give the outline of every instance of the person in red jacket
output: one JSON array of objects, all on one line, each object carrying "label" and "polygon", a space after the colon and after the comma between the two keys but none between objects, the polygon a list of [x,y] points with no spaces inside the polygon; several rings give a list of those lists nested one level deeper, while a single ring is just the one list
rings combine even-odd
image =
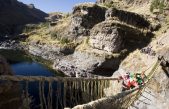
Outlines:
[{"label": "person in red jacket", "polygon": [[126,74],[119,77],[119,80],[123,80],[122,86],[123,85],[122,91],[129,90],[132,88],[139,87],[139,86],[135,77],[136,76],[132,77],[131,78],[130,73],[126,73]]}]

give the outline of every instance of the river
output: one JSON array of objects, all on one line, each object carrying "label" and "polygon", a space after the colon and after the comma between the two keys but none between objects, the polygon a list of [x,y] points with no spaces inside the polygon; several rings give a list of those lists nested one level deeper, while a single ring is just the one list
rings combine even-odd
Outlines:
[{"label": "river", "polygon": [[9,64],[10,64],[14,75],[18,75],[31,76],[64,76],[63,74],[59,73],[51,68],[50,65],[51,67],[51,62],[47,60],[41,59],[40,57],[36,57],[31,55],[27,53],[22,51],[8,50],[2,50],[1,48],[0,52],[0,56],[1,55],[6,58]]},{"label": "river", "polygon": [[[64,76],[63,74],[59,73],[54,70],[52,70],[50,66],[51,66],[51,62],[50,62],[46,60],[41,59],[40,57],[36,57],[31,55],[27,53],[22,51],[8,50],[0,50],[0,55],[1,55],[6,58],[7,62],[11,65],[11,68],[13,72],[13,75],[17,75],[32,76],[45,76],[49,77],[54,76]],[[30,96],[34,102],[34,103],[31,107],[31,109],[39,109],[39,91],[38,86],[39,88],[38,82],[31,82],[33,83],[29,83],[28,90]],[[49,95],[48,94],[48,85],[49,84],[45,83],[45,96]],[[24,90],[25,90],[25,82],[21,82],[20,85],[21,89]],[[54,85],[58,84],[56,83],[52,85]]]}]

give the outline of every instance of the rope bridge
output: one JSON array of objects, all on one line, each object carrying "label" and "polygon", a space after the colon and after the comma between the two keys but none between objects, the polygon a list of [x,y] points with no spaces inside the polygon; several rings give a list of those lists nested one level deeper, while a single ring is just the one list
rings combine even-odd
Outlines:
[{"label": "rope bridge", "polygon": [[32,109],[30,105],[33,102],[30,102],[31,98],[32,98],[30,93],[28,93],[32,90],[33,90],[31,86],[33,82],[39,84],[33,87],[36,87],[38,91],[37,92],[39,97],[38,98],[39,103],[35,105],[39,105],[39,108],[36,109],[62,109],[65,107],[72,107],[79,104],[83,104],[100,98],[104,97],[104,89],[109,87],[110,81],[115,80],[117,80],[117,78],[79,78],[59,77],[53,77],[33,76],[16,76],[2,75],[4,76],[0,76],[0,81],[7,82],[18,83],[23,84],[20,86],[22,86],[21,90],[23,90],[22,95],[24,98],[27,109]]},{"label": "rope bridge", "polygon": [[122,92],[121,92],[114,96],[111,96],[99,99],[100,100],[96,100],[92,102],[82,105],[75,106],[75,107],[71,109],[104,109],[106,106],[106,109],[127,109],[131,106],[136,107],[133,105],[135,101],[139,99],[140,96],[142,96],[142,94],[152,78],[156,72],[156,71],[160,65],[162,61],[158,60],[157,61],[152,67],[145,80],[145,85],[139,88],[136,88]]},{"label": "rope bridge", "polygon": [[126,108],[131,106],[132,104],[133,106],[134,101],[138,100],[138,99],[142,94],[148,85],[150,81],[156,72],[156,71],[159,67],[160,66],[162,61],[161,60],[157,60],[157,62],[156,62],[147,76],[146,80],[145,81],[145,85],[138,90],[132,97],[131,96],[129,101],[128,99],[127,105],[126,103],[124,107]]},{"label": "rope bridge", "polygon": [[[83,104],[105,97],[104,93],[104,89],[109,87],[110,85],[110,81],[115,81],[119,79],[115,78],[80,78],[60,77],[53,77],[33,76],[16,76],[2,75],[4,76],[0,76],[0,85],[2,80],[4,82],[8,81],[7,82],[21,83],[23,87],[22,89],[24,93],[23,93],[27,108],[28,109],[35,109],[30,106],[31,102],[30,103],[31,95],[30,96],[29,92],[31,89],[30,85],[35,82],[39,84],[37,86],[38,92],[38,96],[39,101],[37,105],[38,105],[38,108],[34,108],[37,109],[62,109],[65,107],[73,107],[80,104]],[[132,105],[140,96],[143,92],[146,87],[160,65],[161,61],[158,60],[154,65],[149,73],[145,82],[145,85],[140,88],[139,90],[135,89],[117,94],[117,95],[112,97],[113,101],[117,105],[113,105],[123,109],[125,109]],[[98,109],[101,109],[101,106],[99,106]]]}]

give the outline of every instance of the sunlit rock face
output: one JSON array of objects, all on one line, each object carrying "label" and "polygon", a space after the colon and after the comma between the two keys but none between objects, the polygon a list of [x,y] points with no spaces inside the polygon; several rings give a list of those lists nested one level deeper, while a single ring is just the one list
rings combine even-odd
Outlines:
[{"label": "sunlit rock face", "polygon": [[97,0],[96,3],[108,3],[112,2],[112,0]]},{"label": "sunlit rock face", "polygon": [[96,3],[100,4],[101,2],[101,4],[105,3],[109,4],[107,3],[111,3],[115,2],[116,3],[121,2],[126,3],[123,5],[143,5],[144,3],[148,3],[152,0],[97,0]]},{"label": "sunlit rock face", "polygon": [[116,26],[114,23],[110,22],[103,22],[97,25],[92,29],[90,38],[89,42],[92,47],[95,48],[102,50],[104,50],[110,52],[117,52],[121,49],[123,45],[123,41],[124,33],[125,33],[121,28]]},{"label": "sunlit rock face", "polygon": [[162,35],[160,39],[159,37],[159,39],[155,45],[157,46],[155,46],[157,49],[157,54],[161,57],[163,57],[165,62],[163,63],[165,64],[169,63],[169,42],[168,44],[169,37],[169,29],[163,36]]},{"label": "sunlit rock face", "polygon": [[102,7],[99,6],[93,3],[83,3],[81,4],[77,4],[73,9],[73,15],[71,19],[71,23],[68,30],[68,35],[70,39],[70,37],[72,38],[76,38],[80,36],[89,36],[90,34],[90,29],[96,24],[105,20],[105,14],[106,8]]}]

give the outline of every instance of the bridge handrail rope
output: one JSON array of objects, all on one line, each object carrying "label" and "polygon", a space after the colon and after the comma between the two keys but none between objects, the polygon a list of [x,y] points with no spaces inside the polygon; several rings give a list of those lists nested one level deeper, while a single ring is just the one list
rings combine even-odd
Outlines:
[{"label": "bridge handrail rope", "polygon": [[69,81],[95,81],[100,80],[98,81],[103,80],[115,80],[115,81],[119,79],[117,78],[106,77],[102,78],[78,78],[64,77],[52,77],[38,76],[20,76],[16,75],[18,76],[5,75],[1,75],[0,78],[0,80],[4,80],[17,81],[17,82],[22,81],[62,81],[60,82]]},{"label": "bridge handrail rope", "polygon": [[149,74],[148,73],[147,80],[145,82],[144,86],[143,86],[140,88],[139,88],[138,92],[133,96],[135,97],[131,97],[134,99],[131,99],[128,103],[126,107],[127,107],[131,106],[134,102],[135,101],[138,99],[143,92],[144,90],[147,86],[151,79],[154,75],[156,71],[160,65],[162,61],[161,60],[157,60],[157,61],[154,65],[152,69]]},{"label": "bridge handrail rope", "polygon": [[[78,103],[84,103],[87,101],[81,101],[80,95],[78,94],[85,94],[88,98],[84,99],[87,100],[89,102],[100,98],[105,97],[104,90],[104,89],[109,87],[110,84],[109,84],[111,80],[117,81],[119,79],[117,78],[111,78],[107,77],[103,78],[79,78],[61,77],[53,77],[35,76],[17,76],[8,75],[4,75],[0,76],[0,81],[7,81],[16,82],[26,82],[27,84],[23,88],[24,93],[26,91],[27,98],[25,99],[27,100],[26,103],[28,103],[28,87],[30,88],[28,83],[34,82],[39,82],[38,88],[39,92],[38,91],[40,98],[37,98],[40,100],[40,104],[41,109],[48,109],[52,107],[51,105],[53,101],[53,98],[56,97],[56,102],[58,109],[59,107],[58,106],[64,107],[67,106],[67,105],[73,106],[78,105]],[[45,96],[45,91],[44,86],[45,88],[45,83],[49,85],[47,85],[49,91],[47,92],[49,92],[47,96]],[[56,83],[56,86],[53,86],[52,87],[52,83]],[[51,96],[55,94],[58,96]],[[60,95],[63,94],[63,97]],[[67,101],[69,101],[68,105]],[[51,93],[54,92],[56,93]]]}]

